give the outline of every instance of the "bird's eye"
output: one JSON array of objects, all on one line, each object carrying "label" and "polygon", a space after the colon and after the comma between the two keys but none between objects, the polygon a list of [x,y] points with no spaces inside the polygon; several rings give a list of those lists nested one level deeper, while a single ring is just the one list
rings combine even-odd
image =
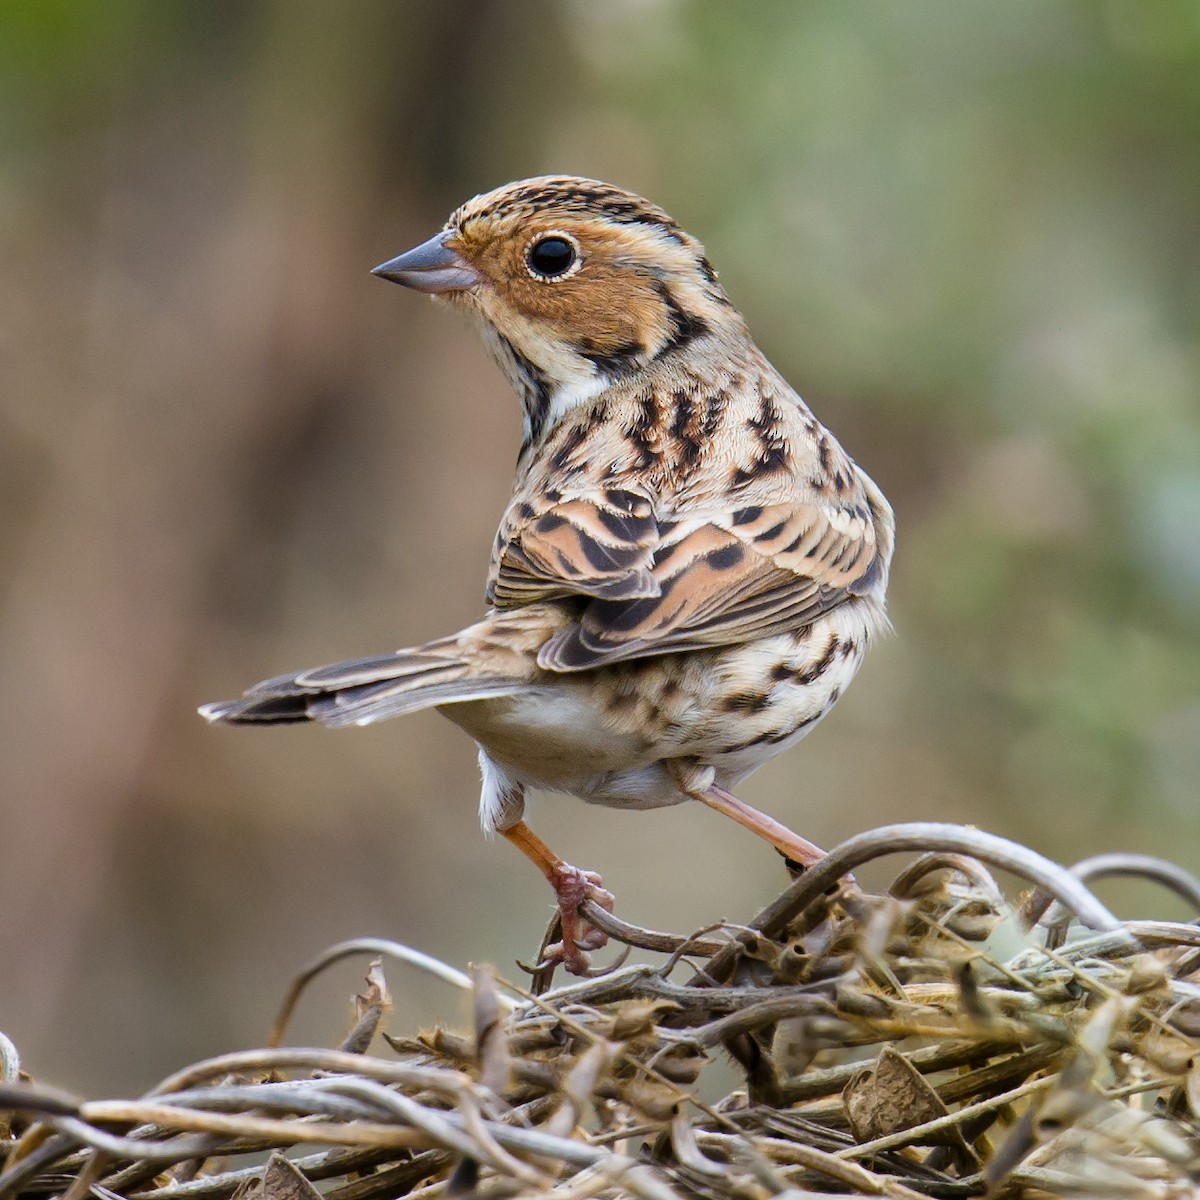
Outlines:
[{"label": "bird's eye", "polygon": [[570,271],[577,261],[577,251],[572,242],[561,236],[553,235],[540,239],[531,246],[528,253],[528,263],[531,270],[535,275],[547,279],[558,278]]}]

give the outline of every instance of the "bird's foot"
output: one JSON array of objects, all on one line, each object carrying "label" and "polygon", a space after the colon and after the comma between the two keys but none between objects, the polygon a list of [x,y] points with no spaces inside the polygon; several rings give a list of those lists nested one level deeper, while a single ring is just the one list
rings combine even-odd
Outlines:
[{"label": "bird's foot", "polygon": [[561,940],[546,947],[541,963],[543,967],[561,963],[568,972],[577,975],[587,975],[590,968],[588,952],[602,948],[608,941],[608,935],[582,917],[579,910],[585,900],[591,900],[607,911],[612,912],[615,896],[601,886],[601,876],[595,872],[583,870],[561,861],[555,865],[550,879],[558,904],[561,926]]}]

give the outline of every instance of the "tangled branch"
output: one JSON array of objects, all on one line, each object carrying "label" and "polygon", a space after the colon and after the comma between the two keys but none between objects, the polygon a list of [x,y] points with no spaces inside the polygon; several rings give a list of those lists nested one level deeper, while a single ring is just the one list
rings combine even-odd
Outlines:
[{"label": "tangled branch", "polygon": [[[459,1195],[751,1199],[792,1191],[913,1198],[1038,1193],[1159,1198],[1197,1194],[1200,1139],[1200,987],[1195,979],[1200,926],[1166,921],[1118,921],[1091,892],[1087,882],[1108,873],[1135,874],[1200,904],[1200,882],[1177,867],[1141,856],[1112,854],[1067,870],[1014,843],[965,827],[923,824],[873,830],[846,841],[744,926],[716,925],[686,936],[639,928],[593,907],[586,915],[613,938],[661,957],[551,988],[543,976],[529,990],[478,967],[469,975],[386,939],[368,939],[336,945],[300,973],[287,996],[271,1047],[206,1060],[174,1075],[137,1100],[84,1100],[22,1078],[15,1048],[0,1034],[0,1197],[128,1200],[316,1200],[318,1182],[332,1200]],[[355,1026],[337,1050],[280,1047],[289,1014],[308,981],[337,960],[363,952],[375,955]],[[378,1032],[390,1004],[381,963],[388,957],[430,972],[473,996],[474,1029],[398,1036]],[[922,851],[880,896],[863,893],[847,874],[871,858],[906,850]],[[713,1103],[712,1066],[724,1057],[739,1068],[739,1087]],[[1002,869],[1035,885],[1010,905],[990,869]]]}]

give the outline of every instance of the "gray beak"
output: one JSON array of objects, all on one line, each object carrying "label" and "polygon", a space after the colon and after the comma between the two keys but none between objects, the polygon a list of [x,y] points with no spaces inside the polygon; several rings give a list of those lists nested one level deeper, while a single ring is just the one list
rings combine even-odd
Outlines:
[{"label": "gray beak", "polygon": [[483,282],[483,277],[464,259],[445,244],[449,234],[443,231],[427,241],[403,254],[372,269],[372,274],[421,292],[435,294],[468,290]]}]

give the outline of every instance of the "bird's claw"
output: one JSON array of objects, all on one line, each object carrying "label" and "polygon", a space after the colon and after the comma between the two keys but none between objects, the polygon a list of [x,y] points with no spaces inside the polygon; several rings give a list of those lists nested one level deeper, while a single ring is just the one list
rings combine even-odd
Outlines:
[{"label": "bird's claw", "polygon": [[587,953],[601,948],[608,943],[608,935],[581,916],[579,910],[585,900],[590,900],[606,911],[612,911],[615,900],[613,894],[602,887],[600,874],[583,870],[562,862],[556,868],[552,883],[558,904],[562,929],[562,939],[546,947],[543,953],[541,966],[546,967],[561,963],[570,974],[586,976],[592,967]]},{"label": "bird's claw", "polygon": [[562,953],[562,942],[556,942],[546,947],[542,960],[535,965],[517,963],[532,976],[551,969],[562,963],[570,973],[587,978],[599,978],[609,974],[623,966],[631,954],[631,947],[625,945],[612,963],[599,967],[593,967],[587,953],[577,952],[573,958],[575,968],[568,964]]},{"label": "bird's claw", "polygon": [[591,967],[589,955],[576,944],[568,947],[564,940],[550,944],[545,948],[541,960],[535,969],[540,972],[561,965],[571,974],[579,976],[587,975]]}]

